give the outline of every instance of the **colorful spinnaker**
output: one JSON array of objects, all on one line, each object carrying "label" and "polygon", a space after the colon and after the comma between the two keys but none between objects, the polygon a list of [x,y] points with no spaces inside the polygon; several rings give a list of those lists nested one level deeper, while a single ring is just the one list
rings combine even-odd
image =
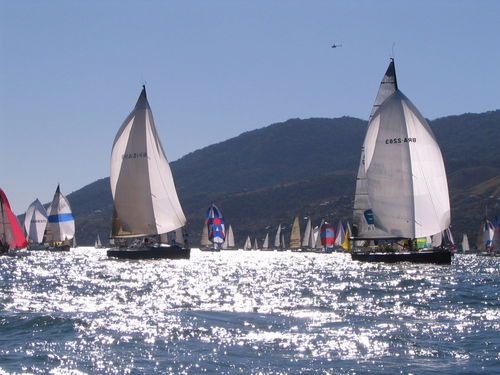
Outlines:
[{"label": "colorful spinnaker", "polygon": [[324,222],[320,229],[321,243],[324,247],[328,248],[332,248],[334,244],[335,240],[335,231],[333,225],[329,224],[328,222]]},{"label": "colorful spinnaker", "polygon": [[211,204],[207,211],[205,222],[207,226],[208,232],[208,237],[211,242],[215,245],[219,245],[224,243],[225,237],[225,229],[224,218],[219,208],[213,204]]},{"label": "colorful spinnaker", "polygon": [[0,252],[10,249],[25,247],[28,243],[21,227],[16,217],[12,211],[6,195],[2,189],[0,189]]}]

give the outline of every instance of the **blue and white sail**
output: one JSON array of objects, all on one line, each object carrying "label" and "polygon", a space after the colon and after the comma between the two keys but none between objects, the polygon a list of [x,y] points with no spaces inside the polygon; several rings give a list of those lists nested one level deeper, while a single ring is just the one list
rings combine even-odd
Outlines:
[{"label": "blue and white sail", "polygon": [[59,185],[58,185],[52,201],[47,212],[48,212],[48,222],[45,231],[44,238],[44,242],[60,242],[73,239],[75,232],[75,221],[69,202],[65,196],[61,193]]},{"label": "blue and white sail", "polygon": [[211,242],[215,245],[219,245],[225,242],[225,227],[224,218],[221,211],[218,207],[212,204],[208,208],[205,221],[207,226],[208,232],[208,237]]}]

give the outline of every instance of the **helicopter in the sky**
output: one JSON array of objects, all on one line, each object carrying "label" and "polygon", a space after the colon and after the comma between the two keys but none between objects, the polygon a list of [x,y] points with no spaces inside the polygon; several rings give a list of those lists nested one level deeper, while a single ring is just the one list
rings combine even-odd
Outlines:
[{"label": "helicopter in the sky", "polygon": [[330,47],[332,48],[336,48],[341,47],[343,46],[340,44],[334,44]]}]

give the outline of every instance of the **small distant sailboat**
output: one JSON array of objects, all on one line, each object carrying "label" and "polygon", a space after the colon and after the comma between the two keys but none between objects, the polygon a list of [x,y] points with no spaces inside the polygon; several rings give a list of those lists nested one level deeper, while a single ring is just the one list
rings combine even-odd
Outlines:
[{"label": "small distant sailboat", "polygon": [[235,243],[234,235],[231,223],[228,228],[226,237],[224,243],[223,243],[221,248],[224,250],[236,250]]},{"label": "small distant sailboat", "polygon": [[282,233],[281,224],[279,224],[277,229],[274,241],[274,249],[281,250],[282,246]]},{"label": "small distant sailboat", "polygon": [[321,243],[325,252],[332,252],[335,242],[335,233],[334,226],[328,222],[324,222],[321,227],[320,229],[320,233]]},{"label": "small distant sailboat", "polygon": [[335,248],[340,249],[345,239],[345,231],[343,225],[341,221],[339,221],[337,225],[337,231],[335,239],[334,246]]},{"label": "small distant sailboat", "polygon": [[95,240],[94,248],[97,249],[102,249],[103,247],[102,243],[101,242],[99,233],[97,233],[96,242]]},{"label": "small distant sailboat", "polygon": [[299,218],[297,215],[294,219],[292,226],[290,237],[290,249],[295,250],[296,250],[300,249],[301,245],[300,230],[300,225]]},{"label": "small distant sailboat", "polygon": [[269,250],[269,233],[266,233],[266,235],[263,242],[262,248],[261,250],[265,251]]},{"label": "small distant sailboat", "polygon": [[252,243],[250,237],[251,236],[247,236],[246,240],[243,247],[243,250],[251,250],[252,248]]},{"label": "small distant sailboat", "polygon": [[58,185],[51,203],[48,210],[48,222],[45,229],[43,242],[49,244],[48,250],[57,251],[69,251],[71,246],[71,242],[75,234],[75,222],[69,202],[65,196],[61,193],[59,184]]},{"label": "small distant sailboat", "polygon": [[465,233],[464,232],[461,245],[462,247],[462,252],[465,253],[469,252],[470,250],[470,248],[467,234]]},{"label": "small distant sailboat", "polygon": [[2,189],[0,189],[0,253],[6,253],[10,250],[16,250],[27,246],[28,242],[18,221],[16,216],[12,211],[6,195]]},{"label": "small distant sailboat", "polygon": [[[112,234],[120,243],[120,248],[107,250],[107,256],[131,259],[143,259],[164,258],[177,259],[190,257],[190,247],[183,235],[183,243],[165,244],[165,234],[186,226],[186,219],[178,198],[171,170],[156,129],[152,113],[147,99],[145,85],[142,91],[133,110],[123,123],[114,140],[111,157],[110,185],[114,203]],[[131,244],[126,242],[132,240]]]},{"label": "small distant sailboat", "polygon": [[252,249],[254,250],[258,250],[259,248],[257,238],[254,238],[254,244]]},{"label": "small distant sailboat", "polygon": [[356,186],[354,209],[354,240],[364,244],[351,251],[352,259],[362,261],[385,262],[407,261],[417,263],[432,263],[447,264],[451,263],[451,251],[446,246],[417,248],[417,239],[431,236],[446,230],[450,224],[450,209],[447,180],[441,151],[427,122],[412,103],[397,87],[394,63],[392,59],[382,81],[370,119],[362,150]]},{"label": "small distant sailboat", "polygon": [[48,219],[47,212],[44,207],[38,199],[37,199],[31,203],[26,212],[24,222],[24,227],[27,234],[28,244],[27,250],[44,250],[49,247],[43,244],[43,238]]},{"label": "small distant sailboat", "polygon": [[225,240],[225,225],[224,218],[220,209],[215,205],[211,204],[208,209],[206,214],[205,221],[205,226],[207,227],[207,231],[208,239],[211,245],[200,249],[210,251],[220,251],[221,247]]}]

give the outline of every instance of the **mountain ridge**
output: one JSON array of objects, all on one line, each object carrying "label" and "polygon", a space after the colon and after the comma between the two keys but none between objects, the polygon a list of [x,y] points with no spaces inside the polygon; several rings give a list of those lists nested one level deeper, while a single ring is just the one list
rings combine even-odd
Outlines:
[{"label": "mountain ridge", "polygon": [[[197,245],[206,208],[213,201],[223,210],[227,223],[233,223],[237,240],[249,236],[262,238],[267,230],[275,229],[279,223],[290,226],[294,216],[311,216],[318,222],[323,217],[333,220],[351,220],[356,174],[367,121],[346,116],[333,119],[323,118],[293,119],[245,132],[233,138],[193,151],[170,163],[181,202],[189,222],[188,226],[193,244]],[[481,219],[482,205],[488,202],[490,193],[498,194],[500,157],[495,140],[500,139],[500,109],[477,114],[469,113],[438,118],[429,122],[443,153],[449,181],[453,229],[459,234]],[[103,239],[110,234],[112,201],[108,178],[102,178],[68,195],[76,219],[78,243],[92,244],[98,231]]]}]

